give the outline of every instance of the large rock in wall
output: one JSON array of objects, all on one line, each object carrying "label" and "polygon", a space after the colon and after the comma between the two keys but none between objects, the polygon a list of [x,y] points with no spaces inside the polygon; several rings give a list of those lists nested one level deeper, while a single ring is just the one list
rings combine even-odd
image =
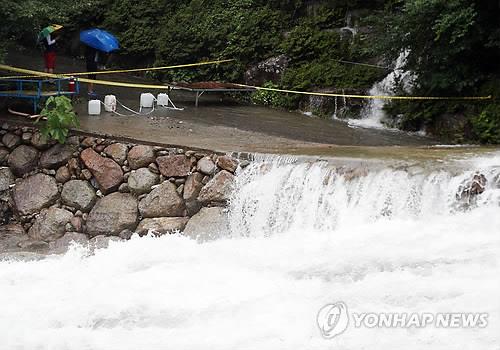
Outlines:
[{"label": "large rock in wall", "polygon": [[56,208],[43,209],[41,213],[37,218],[27,234],[34,240],[40,240],[48,242],[53,241],[63,236],[65,232],[65,227],[70,221],[74,214],[64,209]]},{"label": "large rock in wall", "polygon": [[146,218],[163,217],[172,217],[185,216],[185,206],[184,202],[177,192],[175,185],[173,183],[166,181],[149,193],[139,204],[139,210],[142,216]]},{"label": "large rock in wall", "polygon": [[8,160],[8,164],[14,174],[18,176],[22,176],[34,170],[37,166],[39,158],[39,152],[33,147],[25,145],[20,145],[9,155]]},{"label": "large rock in wall", "polygon": [[108,146],[104,149],[104,152],[120,165],[124,165],[123,164],[127,158],[127,154],[128,148],[125,144],[121,143],[115,143]]},{"label": "large rock in wall", "polygon": [[40,158],[40,167],[50,169],[55,169],[67,163],[72,156],[76,149],[74,145],[64,144],[56,144],[49,149],[43,152]]},{"label": "large rock in wall", "polygon": [[137,228],[136,231],[138,234],[143,235],[149,232],[159,235],[183,231],[190,218],[186,217],[161,217],[159,218],[147,218],[143,219]]},{"label": "large rock in wall", "polygon": [[218,207],[204,207],[195,215],[190,219],[185,228],[183,234],[191,238],[201,241],[205,241],[229,235],[229,226],[227,213],[225,212],[224,208]]},{"label": "large rock in wall", "polygon": [[142,167],[146,167],[155,161],[155,155],[153,147],[149,146],[142,145],[138,145],[133,147],[129,152],[127,157],[129,165],[131,169],[138,169]]},{"label": "large rock in wall", "polygon": [[132,195],[124,193],[113,193],[99,200],[89,214],[87,221],[87,232],[90,236],[105,235],[117,235],[122,231],[127,229],[134,230],[137,225],[138,219],[137,200]]},{"label": "large rock in wall", "polygon": [[36,174],[20,181],[15,187],[13,193],[13,197],[15,204],[15,208],[20,215],[28,215],[33,214],[55,203],[59,195],[58,187],[56,181],[53,177],[43,174]]},{"label": "large rock in wall", "polygon": [[81,153],[80,157],[85,166],[87,167],[95,178],[99,186],[100,190],[104,193],[108,193],[117,189],[123,180],[123,172],[121,167],[113,160],[101,156],[91,148],[87,148]]},{"label": "large rock in wall", "polygon": [[199,195],[198,200],[203,204],[209,204],[222,205],[226,203],[229,199],[231,193],[233,189],[234,179],[234,175],[228,172],[229,171],[222,170],[211,180],[203,187]]},{"label": "large rock in wall", "polygon": [[159,180],[159,176],[151,171],[147,168],[141,168],[131,172],[128,181],[128,186],[131,193],[139,195],[144,194],[150,192],[153,186],[157,184]]},{"label": "large rock in wall", "polygon": [[159,169],[162,175],[166,177],[180,177],[189,176],[190,172],[193,165],[193,161],[189,158],[184,155],[173,155],[171,156],[163,156],[156,159]]},{"label": "large rock in wall", "polygon": [[87,182],[82,180],[72,180],[64,184],[61,194],[61,199],[64,204],[82,211],[87,212],[92,208],[96,200],[96,196],[95,191],[91,185]]}]

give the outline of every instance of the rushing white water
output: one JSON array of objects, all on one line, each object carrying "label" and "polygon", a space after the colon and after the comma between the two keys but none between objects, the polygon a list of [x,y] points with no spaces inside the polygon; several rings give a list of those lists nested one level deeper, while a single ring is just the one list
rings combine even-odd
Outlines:
[{"label": "rushing white water", "polygon": [[[410,72],[403,69],[408,55],[408,50],[400,54],[396,61],[394,70],[389,73],[382,81],[375,83],[369,92],[370,96],[394,96],[394,90],[398,85],[405,91],[410,92],[416,76]],[[360,119],[348,119],[348,125],[356,127],[375,128],[379,129],[383,128],[387,128],[383,123],[384,119],[386,116],[385,111],[383,110],[386,100],[378,99],[371,99],[366,106],[362,110]]]},{"label": "rushing white water", "polygon": [[[498,349],[500,344],[500,269],[499,265],[500,239],[499,190],[494,183],[500,161],[499,155],[474,162],[464,161],[459,165],[471,171],[427,171],[423,169],[403,170],[384,168],[343,172],[324,162],[294,164],[290,161],[257,161],[240,174],[230,210],[231,237],[200,244],[179,235],[133,239],[123,243],[112,243],[111,247],[90,256],[84,248],[75,248],[67,254],[34,262],[0,261],[0,349],[392,349]],[[316,315],[323,304],[344,301],[352,312],[488,312],[487,328],[459,329],[427,327],[420,329],[356,328],[351,325],[345,333],[333,339],[322,339],[316,323]],[[458,209],[455,194],[459,185],[470,178],[477,169],[489,179],[486,190],[469,210]]]}]

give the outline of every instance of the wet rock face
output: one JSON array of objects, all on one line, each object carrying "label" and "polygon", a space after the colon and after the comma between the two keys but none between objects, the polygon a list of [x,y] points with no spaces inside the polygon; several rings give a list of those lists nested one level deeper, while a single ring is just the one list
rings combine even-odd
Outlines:
[{"label": "wet rock face", "polygon": [[218,207],[204,207],[195,215],[188,222],[183,232],[184,235],[200,241],[204,241],[227,235],[229,234],[229,226],[227,214],[225,213],[224,208]]},{"label": "wet rock face", "polygon": [[147,167],[151,163],[155,162],[155,155],[153,147],[144,145],[139,145],[133,147],[129,152],[127,158],[131,169],[137,169],[143,167]]},{"label": "wet rock face", "polygon": [[7,161],[9,155],[9,151],[6,149],[2,147],[0,147],[0,165],[5,164]]},{"label": "wet rock face", "polygon": [[246,71],[244,76],[246,84],[261,86],[266,82],[270,81],[277,82],[281,79],[282,75],[288,66],[289,64],[289,58],[284,55],[281,55],[276,57],[272,57],[253,66],[248,70]]},{"label": "wet rock face", "polygon": [[197,166],[197,170],[206,175],[212,175],[216,173],[217,168],[215,164],[210,157],[203,157],[198,161]]},{"label": "wet rock face", "polygon": [[58,169],[55,176],[57,182],[64,183],[65,183],[70,180],[71,176],[71,174],[69,169],[67,166],[63,166]]},{"label": "wet rock face", "polygon": [[8,134],[3,135],[2,139],[2,143],[9,149],[13,149],[14,148],[21,144],[21,137],[20,137],[17,135],[10,133],[6,133]]},{"label": "wet rock face", "polygon": [[224,205],[228,201],[232,191],[234,182],[234,175],[228,172],[229,171],[222,170],[211,180],[203,187],[199,195],[198,200],[203,204]]},{"label": "wet rock face", "polygon": [[0,225],[0,252],[4,252],[9,251],[18,250],[18,245],[20,242],[29,239],[21,224],[9,224],[7,225]]},{"label": "wet rock face", "polygon": [[189,218],[185,217],[162,217],[160,218],[147,218],[142,220],[136,230],[139,235],[143,235],[151,231],[156,234],[161,235],[175,232],[184,230]]},{"label": "wet rock face", "polygon": [[472,179],[461,185],[458,190],[456,195],[458,200],[463,201],[470,203],[476,196],[484,192],[486,187],[487,181],[486,177],[482,174],[478,174],[480,173],[474,175]]},{"label": "wet rock face", "polygon": [[82,180],[72,180],[64,184],[61,194],[61,199],[64,204],[84,212],[88,212],[94,204],[97,198],[94,190],[91,185],[87,182]]},{"label": "wet rock face", "polygon": [[10,185],[14,184],[15,180],[15,176],[14,176],[9,168],[0,168],[0,192],[6,191],[10,189]]},{"label": "wet rock face", "polygon": [[137,201],[131,194],[123,193],[113,193],[104,197],[98,201],[89,214],[87,221],[87,233],[92,236],[105,235],[117,235],[122,231],[127,229],[134,230],[136,227],[138,219]]},{"label": "wet rock face", "polygon": [[33,225],[30,229],[28,234],[32,240],[39,240],[47,242],[53,241],[63,236],[65,232],[65,227],[70,221],[73,216],[72,213],[64,209],[56,208],[51,208],[47,209],[44,209],[36,219]]},{"label": "wet rock face", "polygon": [[177,192],[175,185],[167,181],[166,181],[149,193],[139,204],[139,210],[142,216],[146,218],[165,217],[176,217],[185,216],[185,206],[184,202]]},{"label": "wet rock face", "polygon": [[111,242],[119,242],[123,241],[123,239],[119,237],[115,236],[110,236],[100,235],[95,237],[94,237],[89,240],[88,244],[91,250],[91,251],[95,251],[97,249],[103,249],[108,248]]},{"label": "wet rock face", "polygon": [[29,239],[18,242],[18,247],[20,247],[23,251],[40,252],[40,253],[44,252],[48,252],[49,246],[47,242],[30,238]]},{"label": "wet rock face", "polygon": [[47,149],[50,145],[49,141],[39,132],[35,132],[32,137],[31,140],[31,144],[38,149],[41,150]]},{"label": "wet rock face", "polygon": [[20,181],[15,187],[13,191],[13,197],[16,211],[21,215],[29,215],[38,212],[42,209],[51,205],[56,201],[59,195],[57,184],[55,179],[45,174],[36,174]]},{"label": "wet rock face", "polygon": [[203,174],[197,172],[188,176],[188,177],[185,183],[183,195],[183,198],[187,201],[195,200],[198,196],[203,186],[204,186],[202,182],[203,178]]},{"label": "wet rock face", "polygon": [[67,163],[69,159],[71,159],[73,154],[76,149],[74,145],[64,144],[65,145],[60,144],[56,144],[49,149],[43,152],[40,158],[40,167],[48,169],[55,169]]},{"label": "wet rock face", "polygon": [[80,156],[83,163],[90,171],[95,178],[101,191],[105,194],[117,189],[123,180],[123,172],[120,166],[114,161],[108,158],[102,157],[91,148],[87,148],[82,152]]},{"label": "wet rock face", "polygon": [[128,179],[128,187],[131,193],[138,195],[142,194],[147,193],[151,190],[152,186],[156,185],[159,180],[159,176],[151,171],[147,168],[141,168],[135,171],[132,171]]},{"label": "wet rock face", "polygon": [[39,157],[39,152],[33,147],[25,145],[21,145],[12,151],[8,158],[8,164],[12,171],[15,175],[20,177],[32,171],[37,168]]},{"label": "wet rock face", "polygon": [[69,232],[65,234],[65,235],[58,239],[49,243],[49,249],[53,252],[57,254],[62,254],[67,252],[69,248],[72,244],[76,244],[84,246],[87,246],[89,240],[86,234],[79,233],[73,232]]},{"label": "wet rock face", "polygon": [[128,149],[126,145],[121,143],[115,143],[108,146],[104,149],[104,152],[120,165],[123,165],[124,162],[127,158],[127,153]]},{"label": "wet rock face", "polygon": [[239,162],[235,159],[229,156],[219,156],[217,160],[217,166],[232,173],[233,173],[237,170]]},{"label": "wet rock face", "polygon": [[156,160],[161,174],[166,177],[183,177],[189,175],[193,164],[191,160],[184,155],[174,155],[172,156],[166,156],[158,157]]}]

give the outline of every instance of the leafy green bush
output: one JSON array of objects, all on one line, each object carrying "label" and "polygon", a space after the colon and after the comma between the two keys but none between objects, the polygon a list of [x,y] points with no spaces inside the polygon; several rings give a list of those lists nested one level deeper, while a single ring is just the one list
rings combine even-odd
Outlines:
[{"label": "leafy green bush", "polygon": [[282,81],[283,85],[289,88],[296,89],[309,90],[324,87],[331,87],[341,89],[365,89],[371,87],[375,81],[382,78],[384,74],[380,69],[362,66],[356,66],[343,64],[332,60],[324,60],[320,61],[315,61],[305,62],[300,65],[296,65],[286,71]]},{"label": "leafy green bush", "polygon": [[321,30],[317,27],[306,25],[302,25],[294,28],[288,35],[286,39],[282,44],[281,47],[284,53],[294,62],[309,60],[315,60],[321,57],[341,57],[340,47],[341,41],[340,36],[337,32]]},{"label": "leafy green bush", "polygon": [[[280,92],[275,91],[263,90],[258,90],[252,94],[251,99],[253,103],[259,104],[267,106],[274,107],[289,109],[294,109],[298,107],[299,100],[296,95],[292,95]],[[280,87],[272,82],[267,82],[263,84],[263,88],[279,89]]]},{"label": "leafy green bush", "polygon": [[492,104],[483,109],[483,110],[478,116],[472,119],[472,126],[473,130],[479,141],[483,143],[496,144],[500,144],[500,105],[496,104]]},{"label": "leafy green bush", "polygon": [[79,126],[79,122],[73,109],[73,107],[70,99],[65,96],[53,96],[48,98],[45,106],[41,113],[41,116],[48,118],[41,129],[42,135],[47,138],[52,138],[60,143],[64,144],[68,134],[69,128]]}]

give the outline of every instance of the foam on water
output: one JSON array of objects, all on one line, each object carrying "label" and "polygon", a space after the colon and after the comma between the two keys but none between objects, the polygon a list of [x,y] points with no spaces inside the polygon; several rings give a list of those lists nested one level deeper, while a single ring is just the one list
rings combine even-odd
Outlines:
[{"label": "foam on water", "polygon": [[[200,244],[179,235],[133,239],[122,243],[112,242],[110,248],[89,256],[86,249],[77,246],[67,254],[34,262],[0,261],[0,349],[13,349],[344,349],[497,349],[500,343],[500,297],[499,267],[500,239],[499,191],[493,184],[499,165],[497,155],[476,161],[471,171],[459,172],[384,169],[344,174],[326,163],[300,163],[266,160],[256,161],[238,176],[237,187],[230,209],[231,237]],[[352,312],[489,312],[489,327],[482,329],[442,329],[430,327],[419,329],[348,328],[345,333],[331,340],[323,339],[316,325],[316,314],[324,304],[343,300]],[[464,211],[457,208],[455,196],[458,185],[472,176],[477,164],[488,179],[488,187],[473,209]]]}]

